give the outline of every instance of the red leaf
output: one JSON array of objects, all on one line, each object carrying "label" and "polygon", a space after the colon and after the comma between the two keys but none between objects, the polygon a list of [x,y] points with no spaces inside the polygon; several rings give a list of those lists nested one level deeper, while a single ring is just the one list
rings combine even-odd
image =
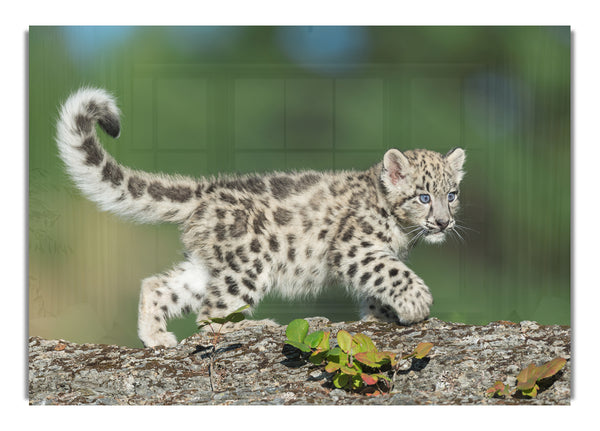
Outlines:
[{"label": "red leaf", "polygon": [[562,358],[556,358],[539,367],[538,368],[538,380],[552,376],[562,369],[566,363],[566,359]]},{"label": "red leaf", "polygon": [[364,383],[368,385],[373,385],[377,383],[378,379],[375,377],[365,373],[361,373],[361,377]]}]

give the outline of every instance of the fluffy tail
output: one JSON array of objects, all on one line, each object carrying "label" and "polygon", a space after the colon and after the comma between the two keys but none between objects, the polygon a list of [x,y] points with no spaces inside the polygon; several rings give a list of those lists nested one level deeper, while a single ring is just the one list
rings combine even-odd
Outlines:
[{"label": "fluffy tail", "polygon": [[198,204],[196,192],[200,190],[198,181],[192,178],[169,176],[138,171],[122,166],[104,150],[98,139],[95,128],[96,122],[110,137],[117,138],[120,133],[119,111],[113,97],[102,89],[82,88],[70,96],[61,109],[57,129],[57,142],[61,158],[65,162],[68,172],[84,195],[99,205],[101,209],[132,218],[139,222],[154,223],[167,221],[172,222],[181,222],[191,214]]}]

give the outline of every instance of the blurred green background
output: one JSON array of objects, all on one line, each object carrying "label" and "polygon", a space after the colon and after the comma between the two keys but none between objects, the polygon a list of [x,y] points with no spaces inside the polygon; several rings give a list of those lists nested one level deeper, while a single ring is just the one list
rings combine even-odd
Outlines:
[{"label": "blurred green background", "polygon": [[[419,245],[407,263],[429,284],[435,299],[432,317],[475,324],[498,320],[536,320],[545,324],[570,324],[570,83],[571,32],[569,27],[30,27],[29,36],[29,334],[81,342],[97,342],[141,346],[136,334],[137,305],[140,280],[169,268],[183,257],[176,225],[139,225],[102,212],[79,194],[65,174],[53,139],[59,104],[75,89],[84,85],[104,87],[116,95],[122,112],[122,133],[117,141],[101,136],[106,147],[121,163],[140,169],[201,176],[223,172],[243,172],[294,169],[365,169],[379,161],[387,148],[427,148],[445,153],[456,145],[466,149],[468,156],[462,191],[460,223],[472,229],[464,233],[465,242],[450,240],[441,246]],[[271,296],[256,309],[255,318],[273,318],[284,324],[295,318],[321,314],[333,320],[357,320],[357,308],[341,287],[331,286],[319,297],[290,303]],[[180,338],[195,332],[194,315],[169,324]]]}]

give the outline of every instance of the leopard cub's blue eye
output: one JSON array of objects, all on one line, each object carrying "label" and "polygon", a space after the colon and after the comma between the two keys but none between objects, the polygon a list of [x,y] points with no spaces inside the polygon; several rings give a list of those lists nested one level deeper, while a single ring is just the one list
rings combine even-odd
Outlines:
[{"label": "leopard cub's blue eye", "polygon": [[422,194],[418,196],[420,197],[419,198],[420,202],[424,204],[428,204],[429,203],[431,199],[429,194]]},{"label": "leopard cub's blue eye", "polygon": [[453,202],[456,198],[457,197],[455,192],[452,192],[448,193],[448,200],[449,202]]}]

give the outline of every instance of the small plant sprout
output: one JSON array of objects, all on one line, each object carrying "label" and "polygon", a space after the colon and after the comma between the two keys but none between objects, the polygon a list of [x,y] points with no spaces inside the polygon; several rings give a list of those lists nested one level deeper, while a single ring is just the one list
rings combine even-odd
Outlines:
[{"label": "small plant sprout", "polygon": [[[250,305],[244,305],[231,313],[224,317],[213,317],[198,321],[197,320],[198,330],[200,330],[207,326],[209,327],[213,335],[213,343],[212,348],[209,354],[209,359],[210,359],[208,371],[209,371],[209,378],[211,390],[215,391],[215,385],[213,380],[214,372],[213,370],[214,366],[214,360],[217,344],[218,344],[223,326],[227,323],[236,323],[245,319],[245,316],[242,312],[247,309]],[[213,328],[213,324],[220,325],[218,331]]]},{"label": "small plant sprout", "polygon": [[330,351],[327,355],[328,362],[325,368],[327,372],[334,373],[333,384],[338,388],[353,390],[361,389],[366,386],[376,386],[380,393],[384,388],[380,387],[379,382],[384,385],[385,389],[389,389],[391,379],[382,372],[384,367],[390,368],[396,365],[395,353],[386,351],[379,352],[369,337],[360,333],[353,336],[346,331],[340,330],[337,335],[338,346]]},{"label": "small plant sprout", "polygon": [[487,389],[486,394],[488,397],[499,396],[508,396],[511,394],[510,387],[502,382],[500,381],[496,381],[493,387]]},{"label": "small plant sprout", "polygon": [[515,389],[510,390],[509,386],[497,380],[492,388],[487,389],[486,394],[488,397],[513,395],[519,390],[523,396],[536,397],[538,393],[540,380],[553,376],[561,370],[566,363],[566,359],[562,358],[556,358],[538,367],[533,364],[531,364],[520,372],[517,377],[517,385]]},{"label": "small plant sprout", "polygon": [[517,377],[517,385],[516,389],[521,391],[523,395],[535,397],[539,388],[537,383],[541,380],[552,376],[562,369],[566,363],[566,359],[562,358],[556,358],[538,367],[531,363],[528,367],[521,371]]},{"label": "small plant sprout", "polygon": [[[249,308],[249,305],[244,305],[231,313],[224,317],[214,317],[202,320],[196,322],[198,326],[199,331],[208,325],[214,337],[213,343],[216,344],[220,336],[220,333],[223,327],[227,323],[236,323],[242,321],[247,317],[241,312]],[[215,332],[212,324],[216,324],[220,325],[219,330]]]}]

